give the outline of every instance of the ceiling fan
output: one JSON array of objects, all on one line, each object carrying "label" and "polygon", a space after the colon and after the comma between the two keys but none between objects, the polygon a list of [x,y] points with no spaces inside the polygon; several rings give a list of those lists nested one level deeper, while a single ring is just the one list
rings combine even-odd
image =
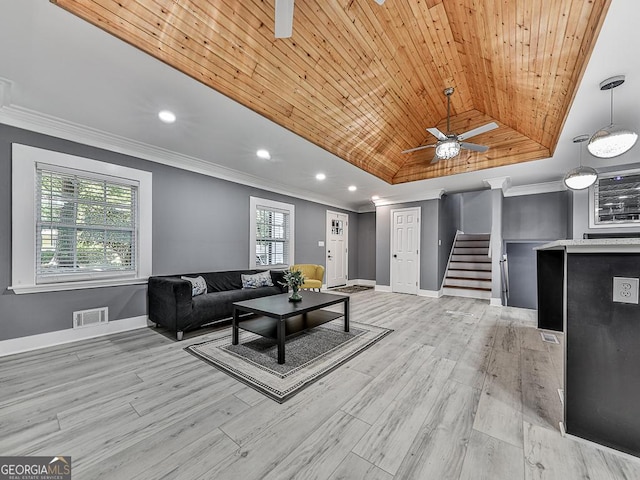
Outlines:
[{"label": "ceiling fan", "polygon": [[439,140],[434,144],[426,145],[402,151],[402,153],[408,153],[428,148],[435,148],[435,155],[433,159],[430,163],[434,164],[443,159],[449,159],[457,156],[462,148],[483,153],[490,147],[462,141],[472,137],[489,131],[498,128],[498,125],[494,122],[489,123],[458,135],[450,132],[450,98],[454,91],[454,87],[449,87],[444,90],[444,94],[447,96],[447,132],[446,134],[434,127],[425,129]]},{"label": "ceiling fan", "polygon": [[[292,33],[293,20],[294,0],[275,0],[275,38],[286,38],[291,37]],[[375,0],[379,5],[383,4],[385,0]]]}]

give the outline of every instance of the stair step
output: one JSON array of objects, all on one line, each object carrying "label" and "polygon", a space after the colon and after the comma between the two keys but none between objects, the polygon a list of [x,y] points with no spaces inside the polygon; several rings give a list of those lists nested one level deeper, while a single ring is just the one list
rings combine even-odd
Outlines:
[{"label": "stair step", "polygon": [[487,300],[491,298],[491,291],[464,288],[452,287],[443,287],[443,295],[448,296],[453,296],[469,298],[483,299],[487,299]]},{"label": "stair step", "polygon": [[457,244],[455,245],[453,252],[455,256],[456,254],[463,255],[488,255],[488,248],[468,248],[470,247],[459,248]]},{"label": "stair step", "polygon": [[473,248],[489,248],[489,244],[490,244],[489,240],[481,240],[465,241],[457,240],[455,244],[456,249],[457,248],[464,248],[468,247]]},{"label": "stair step", "polygon": [[490,238],[490,234],[486,233],[488,234],[460,234],[457,236],[457,240],[465,241],[472,240],[484,240],[488,241]]},{"label": "stair step", "polygon": [[454,253],[451,257],[451,262],[463,262],[484,263],[491,263],[491,259],[486,255],[458,255]]},{"label": "stair step", "polygon": [[454,278],[446,277],[444,284],[445,287],[453,286],[451,287],[461,287],[482,289],[486,289],[491,290],[491,279],[474,279],[458,278]]},{"label": "stair step", "polygon": [[493,265],[489,262],[478,263],[476,262],[456,262],[452,261],[448,267],[452,270],[462,270],[485,271],[491,271]]},{"label": "stair step", "polygon": [[486,279],[491,280],[491,271],[489,270],[480,271],[474,270],[459,270],[449,269],[447,273],[447,278],[463,278],[482,279]]}]

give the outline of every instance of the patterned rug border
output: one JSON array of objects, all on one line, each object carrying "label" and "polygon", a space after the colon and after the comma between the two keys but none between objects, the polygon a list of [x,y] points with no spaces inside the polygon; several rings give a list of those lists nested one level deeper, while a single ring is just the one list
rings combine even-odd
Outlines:
[{"label": "patterned rug border", "polygon": [[[233,352],[222,350],[222,345],[231,343],[231,327],[219,333],[215,338],[185,347],[184,350],[201,360],[279,403],[283,403],[307,387],[358,355],[392,332],[392,329],[352,321],[350,326],[364,331],[346,342],[285,374],[281,374],[247,359]],[[240,330],[241,343],[250,341],[260,336]],[[208,354],[201,349],[214,343],[220,344],[209,348],[215,348],[218,358]],[[326,324],[315,328],[331,328],[332,324]],[[317,366],[321,366],[314,371],[308,371]],[[234,366],[232,362],[240,363]],[[353,344],[360,341],[358,345]]]}]

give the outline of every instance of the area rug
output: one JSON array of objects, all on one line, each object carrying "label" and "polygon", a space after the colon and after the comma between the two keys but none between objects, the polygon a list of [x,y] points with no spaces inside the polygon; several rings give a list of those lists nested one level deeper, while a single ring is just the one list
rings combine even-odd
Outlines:
[{"label": "area rug", "polygon": [[363,291],[365,291],[373,289],[373,287],[371,286],[357,285],[354,285],[350,286],[342,287],[330,289],[331,292],[350,293],[355,293]]},{"label": "area rug", "polygon": [[351,359],[393,331],[389,329],[351,321],[350,332],[344,332],[344,324],[342,320],[336,320],[309,330],[287,340],[285,347],[285,364],[279,365],[277,361],[277,345],[275,340],[264,338],[252,333],[240,330],[239,345],[231,345],[231,328],[225,329],[209,341],[189,346],[185,350],[281,404],[330,372]]}]

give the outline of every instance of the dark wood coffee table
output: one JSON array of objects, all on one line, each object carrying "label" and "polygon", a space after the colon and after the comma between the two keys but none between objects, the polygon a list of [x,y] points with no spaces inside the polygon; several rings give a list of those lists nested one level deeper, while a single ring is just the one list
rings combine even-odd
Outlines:
[{"label": "dark wood coffee table", "polygon": [[[277,355],[278,364],[285,364],[285,342],[286,338],[305,330],[310,329],[343,316],[345,333],[349,331],[349,296],[304,291],[302,292],[303,300],[299,302],[289,302],[289,293],[258,298],[234,303],[234,311],[232,325],[232,343],[236,346],[239,342],[239,328],[267,338],[276,339],[278,344]],[[340,303],[344,305],[343,313],[321,309]],[[240,313],[251,313],[255,315],[245,319],[240,319]]]}]

